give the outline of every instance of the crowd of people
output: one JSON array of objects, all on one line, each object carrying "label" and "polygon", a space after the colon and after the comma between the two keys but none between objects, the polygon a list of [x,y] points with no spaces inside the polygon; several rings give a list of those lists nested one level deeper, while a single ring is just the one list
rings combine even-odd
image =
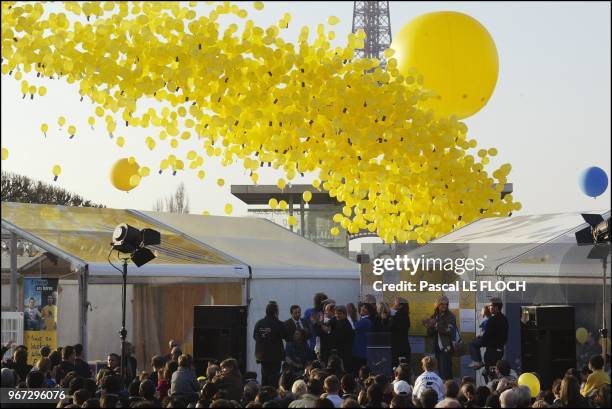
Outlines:
[{"label": "crowd of people", "polygon": [[[541,390],[534,398],[529,387],[518,384],[517,375],[502,357],[507,335],[507,321],[503,315],[501,301],[494,299],[483,314],[487,320],[480,334],[469,347],[475,369],[486,366],[495,358],[487,384],[478,385],[474,377],[453,378],[451,359],[459,342],[455,319],[448,307],[448,299],[440,297],[430,318],[422,322],[434,342],[434,355],[426,355],[418,362],[420,370],[413,372],[408,334],[411,323],[408,302],[398,297],[391,307],[368,298],[358,305],[336,305],[335,301],[321,293],[315,295],[313,306],[302,313],[300,305],[289,306],[290,318],[284,322],[279,319],[279,306],[274,302],[268,303],[265,317],[256,323],[254,333],[256,358],[261,370],[261,378],[254,372],[242,372],[240,362],[233,358],[208,362],[203,373],[195,373],[193,357],[182,352],[178,343],[171,339],[168,353],[152,356],[149,367],[139,372],[132,345],[128,345],[123,360],[115,353],[108,354],[106,367],[95,373],[84,359],[82,345],[67,346],[53,350],[45,346],[39,351],[41,356],[33,366],[27,363],[28,352],[24,346],[15,347],[12,358],[2,361],[2,388],[65,388],[68,394],[56,406],[65,408],[120,407],[273,408],[278,407],[301,408],[435,408],[487,407],[516,408],[527,407],[610,408],[610,377],[601,355],[592,355],[587,371],[570,369],[547,390]],[[375,374],[367,364],[366,355],[369,332],[390,332],[391,353],[395,368],[387,374]],[[4,406],[20,407],[18,403]],[[480,348],[486,348],[481,357]]]}]

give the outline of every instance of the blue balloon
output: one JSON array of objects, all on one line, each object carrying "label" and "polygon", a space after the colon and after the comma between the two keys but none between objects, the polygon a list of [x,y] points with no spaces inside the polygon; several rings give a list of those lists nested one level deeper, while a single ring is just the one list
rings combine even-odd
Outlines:
[{"label": "blue balloon", "polygon": [[580,177],[580,181],[579,181],[581,189],[585,195],[595,198],[595,197],[599,196],[606,191],[608,184],[608,177],[605,171],[598,167],[589,167],[583,171]]}]

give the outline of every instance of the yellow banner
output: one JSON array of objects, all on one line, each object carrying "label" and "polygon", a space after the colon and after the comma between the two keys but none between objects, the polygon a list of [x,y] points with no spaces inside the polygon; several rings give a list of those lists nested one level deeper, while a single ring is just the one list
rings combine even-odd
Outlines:
[{"label": "yellow banner", "polygon": [[57,348],[57,331],[24,331],[24,344],[27,348],[28,352],[28,364],[34,365],[39,358],[40,360],[40,351],[41,347],[46,346],[50,347],[51,351]]}]

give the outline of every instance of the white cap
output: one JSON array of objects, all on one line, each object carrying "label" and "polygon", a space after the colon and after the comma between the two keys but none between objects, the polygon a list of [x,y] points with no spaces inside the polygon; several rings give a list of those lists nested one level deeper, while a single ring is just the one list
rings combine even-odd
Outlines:
[{"label": "white cap", "polygon": [[401,380],[397,381],[395,381],[393,385],[394,393],[397,395],[405,394],[407,395],[411,395],[412,393],[412,386],[405,381]]}]

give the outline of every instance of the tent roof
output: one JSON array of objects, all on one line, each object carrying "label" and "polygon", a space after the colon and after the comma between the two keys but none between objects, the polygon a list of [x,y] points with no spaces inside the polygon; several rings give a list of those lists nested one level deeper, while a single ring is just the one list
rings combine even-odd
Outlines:
[{"label": "tent roof", "polygon": [[587,279],[602,280],[602,268],[601,260],[589,259],[588,256],[593,246],[577,246],[574,233],[588,226],[580,213],[600,213],[606,219],[610,217],[610,210],[607,211],[595,211],[518,216],[508,218],[490,218],[478,220],[466,226],[448,234],[432,242],[434,244],[452,244],[461,247],[464,252],[470,252],[474,257],[476,253],[491,250],[496,254],[489,254],[488,264],[495,267],[495,273],[512,278],[536,278],[552,280],[551,282],[576,282]]},{"label": "tent roof", "polygon": [[[518,216],[480,219],[435,240],[436,243],[545,243],[561,236],[567,236],[571,231],[571,240],[574,241],[573,232],[576,227],[585,227],[586,225],[580,213],[596,213],[603,214],[605,211],[591,211],[589,212],[580,212],[528,215],[522,215]],[[609,218],[609,210],[607,213]]]},{"label": "tent roof", "polygon": [[254,277],[263,278],[295,277],[326,278],[359,278],[359,265],[324,247],[300,236],[265,219],[250,217],[234,217],[187,215],[167,213],[141,212],[154,220],[158,220],[168,226],[182,232],[235,258],[252,267]]},{"label": "tent roof", "polygon": [[2,229],[14,232],[44,249],[68,261],[75,267],[89,266],[89,277],[113,278],[121,274],[107,262],[114,227],[124,222],[138,228],[148,227],[160,231],[162,239],[161,246],[149,246],[157,253],[157,257],[149,263],[137,269],[130,269],[130,276],[138,278],[180,276],[236,279],[249,277],[247,265],[252,266],[252,276],[260,278],[359,278],[359,265],[326,248],[303,238],[269,221],[261,219],[144,212],[118,209],[74,207],[2,202]]}]

